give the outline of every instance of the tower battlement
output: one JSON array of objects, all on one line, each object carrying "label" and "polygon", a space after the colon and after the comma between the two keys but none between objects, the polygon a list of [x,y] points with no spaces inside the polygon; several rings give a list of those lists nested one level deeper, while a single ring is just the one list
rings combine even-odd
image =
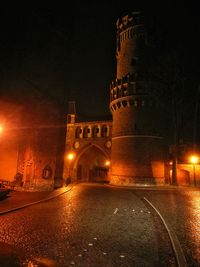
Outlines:
[{"label": "tower battlement", "polygon": [[135,73],[131,74],[128,74],[124,76],[120,77],[122,78],[117,78],[111,82],[110,86],[110,90],[112,90],[114,87],[121,86],[124,84],[128,83],[129,84],[133,82],[137,82],[142,81],[146,78],[143,73]]},{"label": "tower battlement", "polygon": [[138,71],[138,64],[140,60],[142,53],[142,49],[145,45],[146,41],[146,33],[145,28],[143,24],[143,20],[140,12],[134,12],[129,15],[125,16],[117,21],[116,25],[117,29],[116,38],[116,47],[117,69],[117,79],[127,75],[128,74],[132,74]]},{"label": "tower battlement", "polygon": [[141,14],[141,12],[133,12],[117,20],[116,25],[118,33],[119,32],[126,30],[128,27],[135,26],[143,25],[143,18]]}]

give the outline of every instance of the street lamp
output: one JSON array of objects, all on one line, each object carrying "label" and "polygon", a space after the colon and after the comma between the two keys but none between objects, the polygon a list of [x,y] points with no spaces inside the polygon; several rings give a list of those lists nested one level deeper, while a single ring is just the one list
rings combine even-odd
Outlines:
[{"label": "street lamp", "polygon": [[4,126],[0,125],[0,135],[3,131],[3,127]]},{"label": "street lamp", "polygon": [[69,166],[68,164],[69,168],[68,177],[67,176],[66,184],[69,184],[71,181],[70,166],[71,168],[70,164],[75,157],[75,154],[72,152],[71,152],[67,154],[67,158],[69,162]]},{"label": "street lamp", "polygon": [[71,161],[74,159],[75,155],[74,153],[69,153],[67,156],[68,160]]},{"label": "street lamp", "polygon": [[193,174],[194,186],[196,186],[196,179],[195,168],[195,164],[197,164],[199,160],[199,157],[195,155],[193,155],[190,157],[190,161],[193,165]]},{"label": "street lamp", "polygon": [[110,166],[110,161],[108,159],[105,163],[105,166],[108,166],[106,167]]}]

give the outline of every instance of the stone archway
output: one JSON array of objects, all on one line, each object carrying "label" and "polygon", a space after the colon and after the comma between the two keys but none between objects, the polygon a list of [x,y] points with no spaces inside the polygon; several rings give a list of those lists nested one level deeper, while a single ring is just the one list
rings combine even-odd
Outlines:
[{"label": "stone archway", "polygon": [[78,181],[100,182],[104,182],[108,181],[108,178],[109,166],[107,166],[107,163],[109,159],[107,155],[105,154],[103,150],[96,146],[92,145],[83,150],[83,151],[77,160],[76,165],[77,174],[76,175]]}]

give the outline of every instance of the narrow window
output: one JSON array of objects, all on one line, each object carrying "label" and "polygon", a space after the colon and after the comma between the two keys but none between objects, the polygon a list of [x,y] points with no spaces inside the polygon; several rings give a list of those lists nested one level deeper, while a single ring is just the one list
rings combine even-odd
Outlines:
[{"label": "narrow window", "polygon": [[121,107],[121,103],[119,102],[117,102],[117,107],[120,108]]},{"label": "narrow window", "polygon": [[86,138],[88,137],[88,127],[85,127],[83,133],[83,137]]},{"label": "narrow window", "polygon": [[125,101],[122,101],[123,108],[124,107],[128,106],[127,105],[127,101],[123,100]]},{"label": "narrow window", "polygon": [[132,101],[131,99],[129,102],[130,105],[133,105],[134,103],[133,99]]},{"label": "narrow window", "polygon": [[131,61],[131,66],[135,66],[137,64],[137,60],[134,58],[132,58]]}]

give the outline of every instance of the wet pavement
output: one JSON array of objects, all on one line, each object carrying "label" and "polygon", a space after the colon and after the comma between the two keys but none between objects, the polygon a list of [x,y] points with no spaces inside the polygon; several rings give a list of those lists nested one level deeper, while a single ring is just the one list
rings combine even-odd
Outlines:
[{"label": "wet pavement", "polygon": [[55,261],[58,266],[110,266],[158,266],[157,245],[157,241],[154,235],[154,226],[150,215],[144,204],[136,197],[132,193],[125,190],[111,188],[99,185],[77,185],[69,192],[49,201],[7,214],[1,216],[0,227],[0,241],[13,245],[23,251],[23,256],[22,260],[24,264],[33,263],[38,259],[45,261]]},{"label": "wet pavement", "polygon": [[165,219],[166,222],[176,234],[184,253],[188,266],[194,267],[195,266],[200,266],[200,188],[190,188],[184,187],[180,188],[176,187],[177,188],[165,190],[137,190],[136,194],[140,197],[145,197],[150,200],[153,204],[159,211]]},{"label": "wet pavement", "polygon": [[50,199],[56,197],[56,196],[64,193],[71,189],[72,185],[68,185],[68,187],[64,187],[56,189],[53,191],[33,192],[22,191],[12,190],[10,192],[5,198],[0,200],[0,214],[11,211],[15,209],[18,209],[25,206],[31,205],[38,202]]},{"label": "wet pavement", "polygon": [[[160,241],[157,234],[158,230],[151,212],[142,199],[145,195],[160,211],[176,232],[186,255],[188,266],[199,266],[199,219],[200,213],[199,196],[200,190],[178,189],[166,189],[155,190],[150,188],[146,189],[133,189],[119,188],[95,184],[80,184],[75,186],[67,193],[62,194],[66,188],[62,188],[55,192],[39,192],[35,193],[13,192],[11,196],[0,203],[0,211],[40,200],[50,198],[54,195],[61,195],[36,205],[1,215],[0,220],[0,248],[8,246],[8,250],[13,248],[11,255],[14,263],[17,252],[20,261],[20,265],[6,265],[10,266],[71,266],[94,267],[99,266],[103,267],[150,266],[175,266],[173,261],[167,256],[164,264],[160,265],[159,252]],[[4,259],[1,253],[0,260]]]}]

